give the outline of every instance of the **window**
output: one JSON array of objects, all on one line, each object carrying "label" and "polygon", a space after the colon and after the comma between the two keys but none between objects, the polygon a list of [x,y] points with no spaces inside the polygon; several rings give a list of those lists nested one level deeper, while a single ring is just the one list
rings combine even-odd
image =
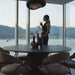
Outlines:
[{"label": "window", "polygon": [[12,0],[2,0],[0,3],[0,47],[8,46],[16,44],[15,43],[14,37],[15,35],[14,36],[15,31],[15,27],[14,29],[16,23],[15,20],[16,16],[15,11],[16,13],[16,1]]},{"label": "window", "polygon": [[[44,7],[36,10],[31,10],[30,13],[31,14],[30,17],[30,27],[31,29],[30,30],[34,32],[36,32],[36,30],[38,30],[37,26],[40,26],[40,22],[43,22],[44,24],[43,20],[43,16],[47,14],[48,15],[50,16],[51,26],[51,30],[49,36],[50,36],[49,39],[49,44],[52,45],[62,45],[63,44],[62,39],[63,31],[62,18],[62,5],[52,4],[46,3],[48,4]],[[41,34],[41,30],[39,33]],[[31,37],[32,39],[32,36]]]},{"label": "window", "polygon": [[26,21],[27,17],[27,10],[26,1],[19,1],[19,28],[18,26],[19,31],[18,29],[19,34],[18,39],[19,37],[19,44],[23,44],[22,45],[24,44],[25,46],[26,42],[26,29],[27,19]]},{"label": "window", "polygon": [[66,28],[66,44],[67,46],[72,48],[71,54],[74,53],[75,47],[75,1],[71,1],[73,2],[68,3],[66,7],[67,11],[66,9],[67,13],[66,11],[67,16],[66,14],[67,18],[66,16],[67,19]]}]

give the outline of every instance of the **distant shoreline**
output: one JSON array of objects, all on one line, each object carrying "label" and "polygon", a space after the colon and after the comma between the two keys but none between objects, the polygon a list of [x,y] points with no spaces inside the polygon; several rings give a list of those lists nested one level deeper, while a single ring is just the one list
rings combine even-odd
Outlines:
[{"label": "distant shoreline", "polygon": [[[19,40],[26,40],[26,38],[19,38]],[[48,38],[51,39],[64,39],[62,38]],[[9,38],[9,40],[16,40],[13,38]],[[75,38],[65,38],[68,39],[75,39]],[[0,39],[1,40],[8,40],[6,39]],[[31,39],[32,41],[32,38]]]}]

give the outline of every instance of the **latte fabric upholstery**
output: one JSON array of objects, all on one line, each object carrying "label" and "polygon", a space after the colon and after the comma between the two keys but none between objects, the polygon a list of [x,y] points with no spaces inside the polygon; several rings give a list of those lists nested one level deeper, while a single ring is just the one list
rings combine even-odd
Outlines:
[{"label": "latte fabric upholstery", "polygon": [[16,63],[12,64],[5,66],[1,69],[1,72],[7,75],[19,75],[20,74],[27,75],[27,71],[24,66],[21,66],[21,64],[17,64]]},{"label": "latte fabric upholstery", "polygon": [[21,63],[23,62],[19,59],[10,55],[6,53],[0,53],[0,71],[1,69],[1,68],[7,65],[14,63]]},{"label": "latte fabric upholstery", "polygon": [[70,56],[70,60],[66,61],[63,61],[61,64],[68,68],[69,68],[69,74],[72,75],[71,72],[70,68],[71,68],[75,69],[75,60],[71,60],[74,59],[75,59],[75,53],[72,53],[74,54]]},{"label": "latte fabric upholstery", "polygon": [[4,53],[0,53],[0,63],[6,64],[15,63],[21,63],[21,60],[15,57]]},{"label": "latte fabric upholstery", "polygon": [[54,75],[64,75],[69,73],[69,69],[60,63],[63,61],[70,59],[70,54],[67,52],[60,52],[62,53],[58,53],[47,57],[43,60],[43,64],[40,69],[42,69],[40,70],[48,75],[51,75],[49,74]]},{"label": "latte fabric upholstery", "polygon": [[60,63],[67,67],[70,68],[75,68],[75,61],[69,60],[71,61],[65,62],[67,61]]},{"label": "latte fabric upholstery", "polygon": [[4,50],[4,49],[0,47],[0,59],[1,57],[0,62],[0,70],[2,66],[3,67],[5,64],[1,61],[3,53],[4,54],[9,54],[11,52]]},{"label": "latte fabric upholstery", "polygon": [[69,70],[68,68],[60,64],[56,63],[57,64],[53,64],[43,65],[40,69],[41,71],[48,75],[63,75],[68,74]]},{"label": "latte fabric upholstery", "polygon": [[0,52],[9,54],[9,51],[7,51],[0,47]]},{"label": "latte fabric upholstery", "polygon": [[43,61],[43,63],[46,63],[44,64],[49,63],[59,63],[66,60],[70,59],[70,54],[67,52],[60,52],[62,53],[58,53],[51,56],[46,57]]},{"label": "latte fabric upholstery", "polygon": [[70,56],[70,60],[71,59],[75,58],[75,53],[74,53]]}]

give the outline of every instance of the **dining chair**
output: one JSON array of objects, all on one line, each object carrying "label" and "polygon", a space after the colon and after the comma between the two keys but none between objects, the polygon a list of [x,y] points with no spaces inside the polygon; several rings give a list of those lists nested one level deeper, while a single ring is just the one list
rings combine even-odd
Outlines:
[{"label": "dining chair", "polygon": [[[14,63],[18,64],[22,64],[22,61],[19,59],[6,53],[1,52],[3,53],[1,53],[0,51],[0,68],[1,72],[5,74],[5,71],[7,71],[8,67],[4,69],[2,69],[3,67],[14,64]],[[13,68],[11,67],[8,72]]]},{"label": "dining chair", "polygon": [[16,57],[9,55],[10,52],[5,50],[4,49],[0,47],[0,69],[3,74],[10,75],[18,75],[20,73],[24,73],[22,74],[26,75],[25,69],[26,70],[24,66],[25,65],[21,65],[23,64],[22,60],[23,61],[25,56],[20,57],[22,56]]},{"label": "dining chair", "polygon": [[43,60],[43,64],[45,64],[50,63],[48,64],[53,63],[59,63],[63,61],[71,59],[70,58],[70,53],[68,52],[61,52],[47,57]]},{"label": "dining chair", "polygon": [[0,47],[0,52],[9,54],[11,52],[4,50],[4,49]]},{"label": "dining chair", "polygon": [[68,74],[69,70],[68,68],[58,63],[54,63],[52,64],[41,65],[43,66],[40,68],[41,71],[47,75],[64,75]]},{"label": "dining chair", "polygon": [[19,59],[15,57],[5,53],[0,53],[0,63],[4,63],[2,64],[6,63],[5,64],[17,63],[21,63],[23,62]]},{"label": "dining chair", "polygon": [[71,68],[75,69],[75,61],[72,59],[75,59],[75,53],[72,54],[74,55],[71,55],[69,60],[64,61],[60,64],[62,64],[69,69],[69,71],[70,75],[72,75],[70,68]]},{"label": "dining chair", "polygon": [[1,72],[7,75],[28,75],[28,72],[26,68],[22,65],[18,63],[13,63],[15,64],[12,64],[2,67]]},{"label": "dining chair", "polygon": [[46,57],[43,61],[42,66],[41,65],[40,70],[48,75],[52,74],[53,75],[64,75],[69,73],[69,69],[67,68],[63,65],[60,63],[63,61],[70,59],[69,53],[67,52],[60,52],[62,53],[58,53],[51,56]]},{"label": "dining chair", "polygon": [[[3,53],[8,54],[11,52],[7,51],[0,47],[0,59],[2,56]],[[1,59],[0,60],[0,70],[3,65],[4,67],[4,65],[1,61]]]},{"label": "dining chair", "polygon": [[74,53],[70,56],[70,60],[71,59],[75,58],[75,53]]}]

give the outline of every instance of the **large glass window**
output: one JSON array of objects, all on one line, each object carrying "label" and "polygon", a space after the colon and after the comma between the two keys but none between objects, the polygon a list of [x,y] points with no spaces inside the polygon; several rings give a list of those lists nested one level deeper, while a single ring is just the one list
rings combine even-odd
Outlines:
[{"label": "large glass window", "polygon": [[66,45],[72,48],[71,54],[74,53],[75,47],[75,1],[71,1],[73,2],[68,3],[66,7],[66,14],[67,18],[66,16],[67,21],[66,26]]},{"label": "large glass window", "polygon": [[15,27],[16,21],[15,23],[16,13],[15,15],[16,9],[16,1],[12,0],[4,0],[0,1],[0,47],[8,46],[16,44],[15,43],[14,36],[15,31]]},{"label": "large glass window", "polygon": [[[36,10],[31,10],[30,13],[31,14],[30,17],[30,28],[31,32],[35,32],[34,33],[38,30],[37,26],[40,26],[40,22],[44,23],[43,20],[43,16],[45,15],[49,15],[51,23],[51,28],[49,36],[50,36],[49,39],[49,44],[52,45],[62,45],[63,44],[62,39],[63,29],[62,31],[63,28],[62,19],[63,21],[62,16],[62,5],[52,4],[46,3],[48,4],[44,7]],[[41,34],[41,31],[38,32]],[[32,36],[31,37],[32,39]]]},{"label": "large glass window", "polygon": [[19,37],[19,44],[24,44],[25,46],[26,42],[26,30],[27,18],[27,10],[26,1],[19,1],[19,28],[18,26],[19,31],[18,29],[19,34],[18,39]]}]

